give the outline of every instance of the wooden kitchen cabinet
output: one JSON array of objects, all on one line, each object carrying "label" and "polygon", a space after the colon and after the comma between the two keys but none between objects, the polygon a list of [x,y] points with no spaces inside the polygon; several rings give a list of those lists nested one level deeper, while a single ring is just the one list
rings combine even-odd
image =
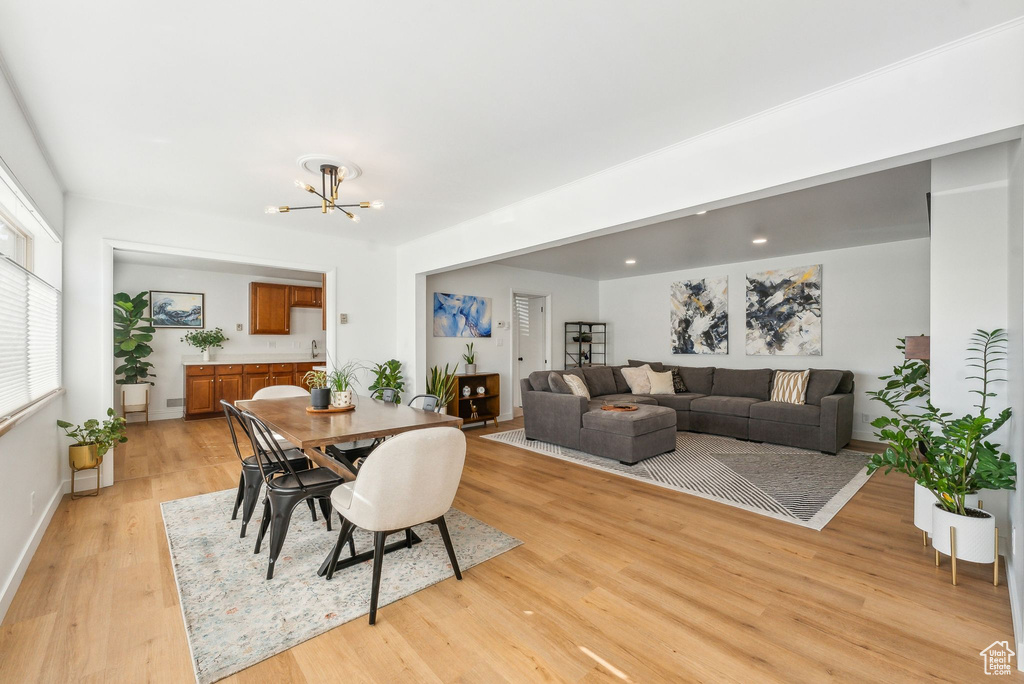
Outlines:
[{"label": "wooden kitchen cabinet", "polygon": [[185,381],[185,414],[201,414],[216,411],[216,382],[214,366],[187,366]]},{"label": "wooden kitchen cabinet", "polygon": [[215,410],[221,410],[220,402],[225,401],[232,403],[243,398],[243,367],[239,364],[216,366],[216,399]]},{"label": "wooden kitchen cabinet", "polygon": [[185,420],[218,417],[224,415],[219,401],[232,402],[251,399],[258,390],[271,385],[297,385],[309,389],[301,380],[306,372],[316,365],[323,365],[320,361],[291,363],[219,364],[185,365]]},{"label": "wooden kitchen cabinet", "polygon": [[250,317],[249,334],[271,334],[286,335],[290,333],[290,285],[253,282],[250,285]]},{"label": "wooden kitchen cabinet", "polygon": [[271,374],[270,385],[295,385],[295,364],[291,363],[277,363],[271,365]]},{"label": "wooden kitchen cabinet", "polygon": [[318,308],[322,308],[322,289],[317,287],[309,286],[289,286],[290,294],[289,298],[291,307]]},{"label": "wooden kitchen cabinet", "polygon": [[252,397],[259,390],[270,385],[270,364],[245,364],[243,371],[243,398],[247,399]]},{"label": "wooden kitchen cabinet", "polygon": [[296,363],[294,377],[295,381],[294,384],[308,390],[311,388],[309,386],[303,379],[306,373],[312,370],[314,366],[323,365],[327,362],[320,363],[318,362],[308,362],[306,363]]}]

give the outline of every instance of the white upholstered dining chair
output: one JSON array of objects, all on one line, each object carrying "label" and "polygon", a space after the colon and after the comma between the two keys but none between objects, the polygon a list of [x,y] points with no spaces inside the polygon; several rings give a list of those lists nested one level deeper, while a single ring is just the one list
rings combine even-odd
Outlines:
[{"label": "white upholstered dining chair", "polygon": [[[252,399],[257,400],[310,396],[309,391],[299,386],[287,385],[271,385],[260,389],[255,392]],[[276,433],[272,433],[274,438],[283,450],[298,448],[289,442],[282,436]]]},{"label": "white upholstered dining chair", "polygon": [[359,471],[357,479],[335,488],[331,495],[332,508],[341,515],[343,522],[338,541],[329,560],[327,580],[332,578],[341,551],[355,526],[374,533],[374,552],[369,624],[375,623],[385,542],[389,534],[408,530],[413,526],[428,522],[437,525],[448,554],[455,577],[461,581],[461,574],[444,517],[451,506],[461,479],[466,453],[466,438],[460,429],[449,427],[437,427],[411,431],[388,439],[369,454]]}]

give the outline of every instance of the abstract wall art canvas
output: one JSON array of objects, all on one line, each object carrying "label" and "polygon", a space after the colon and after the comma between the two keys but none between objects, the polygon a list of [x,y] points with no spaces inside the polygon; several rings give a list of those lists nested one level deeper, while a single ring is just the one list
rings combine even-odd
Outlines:
[{"label": "abstract wall art canvas", "polygon": [[491,337],[492,298],[435,292],[433,300],[433,337]]},{"label": "abstract wall art canvas", "polygon": [[776,355],[821,356],[822,287],[821,264],[803,267],[768,271],[746,276],[746,355]]},{"label": "abstract wall art canvas", "polygon": [[159,328],[194,328],[201,329],[205,327],[204,318],[204,294],[197,293],[150,291],[150,314],[153,319],[152,326]]},{"label": "abstract wall art canvas", "polygon": [[672,283],[670,293],[671,342],[673,354],[728,354],[728,276]]}]

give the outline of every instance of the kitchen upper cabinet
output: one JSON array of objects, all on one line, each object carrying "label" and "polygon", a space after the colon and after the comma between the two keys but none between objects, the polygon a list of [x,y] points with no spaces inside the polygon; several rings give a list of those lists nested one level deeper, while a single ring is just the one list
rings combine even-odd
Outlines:
[{"label": "kitchen upper cabinet", "polygon": [[317,287],[309,286],[290,286],[290,302],[292,307],[315,308],[322,308],[322,289]]},{"label": "kitchen upper cabinet", "polygon": [[250,317],[249,334],[269,334],[286,335],[290,333],[290,285],[253,282],[250,285]]}]

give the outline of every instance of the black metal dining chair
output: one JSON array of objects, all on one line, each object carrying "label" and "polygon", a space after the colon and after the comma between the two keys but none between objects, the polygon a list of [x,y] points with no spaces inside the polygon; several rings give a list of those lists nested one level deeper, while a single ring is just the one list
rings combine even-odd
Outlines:
[{"label": "black metal dining chair", "polygon": [[372,393],[372,398],[380,400],[387,403],[396,403],[395,399],[397,392],[394,388],[379,388]]},{"label": "black metal dining chair", "polygon": [[422,406],[418,407],[425,411],[434,412],[440,412],[442,407],[440,399],[437,395],[429,394],[419,394],[410,399],[407,405],[415,408],[414,403],[419,399],[423,399]]},{"label": "black metal dining chair", "polygon": [[[267,488],[260,528],[253,554],[258,554],[268,529],[270,533],[267,579],[273,579],[275,565],[283,546],[294,508],[304,501],[318,500],[327,522],[327,529],[331,530],[331,512],[330,495],[333,489],[344,483],[343,479],[331,470],[319,467],[303,470],[295,469],[273,436],[272,431],[262,420],[244,410],[241,414],[245,421],[254,451],[264,457],[256,460]],[[264,467],[264,462],[279,466],[272,472]]]},{"label": "black metal dining chair", "polygon": [[[263,475],[257,460],[261,458],[259,452],[249,456],[243,456],[235,429],[236,423],[244,436],[243,444],[251,441],[247,426],[239,410],[228,402],[222,400],[221,405],[225,415],[235,452],[241,464],[241,469],[237,494],[232,513],[231,519],[236,521],[240,506],[242,510],[242,521],[240,539],[245,537],[247,528],[257,503],[263,483]],[[304,470],[312,466],[309,460],[300,450],[292,448],[283,451],[284,456],[295,470]],[[264,458],[263,467],[269,474],[280,470],[276,463],[271,463]],[[308,500],[313,520],[317,520],[312,500]]]}]

